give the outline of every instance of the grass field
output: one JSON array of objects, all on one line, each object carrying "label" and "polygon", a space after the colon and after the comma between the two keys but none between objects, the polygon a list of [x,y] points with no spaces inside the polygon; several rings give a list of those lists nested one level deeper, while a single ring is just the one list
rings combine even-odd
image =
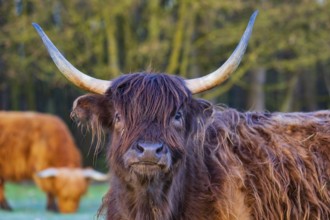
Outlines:
[{"label": "grass field", "polygon": [[101,202],[103,196],[106,192],[108,188],[108,184],[92,184],[89,188],[88,192],[85,194],[80,203],[80,207],[77,213],[71,214],[59,214],[45,211],[46,201],[46,197],[44,193],[40,190],[33,184],[29,183],[19,184],[7,183],[5,187],[5,192],[8,200],[11,206],[14,210],[10,212],[0,210],[0,220],[91,220],[96,219],[96,214]]}]

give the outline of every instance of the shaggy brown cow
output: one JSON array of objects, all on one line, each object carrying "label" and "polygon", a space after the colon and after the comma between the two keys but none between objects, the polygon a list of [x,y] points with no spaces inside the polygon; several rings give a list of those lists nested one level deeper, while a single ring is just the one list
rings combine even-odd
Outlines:
[{"label": "shaggy brown cow", "polygon": [[152,73],[139,73],[124,75],[112,81],[102,81],[83,74],[69,63],[48,39],[39,26],[35,26],[56,64],[66,77],[80,87],[98,94],[79,97],[74,103],[72,114],[79,122],[87,122],[98,134],[101,128],[109,131],[112,136],[108,156],[111,169],[111,187],[103,202],[103,208],[109,220],[137,219],[142,220],[166,220],[237,219],[241,220],[262,219],[272,220],[289,219],[330,219],[330,110],[310,113],[241,113],[232,109],[216,107],[207,101],[193,98],[192,94],[207,90],[222,82],[237,66],[245,50],[256,14],[255,12],[237,48],[224,65],[214,72],[204,77],[190,80],[184,80],[176,76]]},{"label": "shaggy brown cow", "polygon": [[47,193],[47,209],[55,211],[57,208],[55,200],[58,202],[58,208],[60,212],[65,213],[75,212],[78,208],[81,197],[86,191],[89,183],[89,179],[105,180],[106,175],[102,174],[91,169],[81,169],[81,156],[67,127],[58,117],[46,114],[27,112],[12,112],[0,111],[0,208],[8,210],[11,209],[5,198],[4,191],[4,187],[5,181],[21,181],[33,178],[36,183],[43,191]]}]

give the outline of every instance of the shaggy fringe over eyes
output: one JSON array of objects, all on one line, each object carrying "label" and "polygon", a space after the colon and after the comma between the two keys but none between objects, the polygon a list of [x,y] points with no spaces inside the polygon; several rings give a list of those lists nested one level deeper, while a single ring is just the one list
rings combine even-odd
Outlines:
[{"label": "shaggy fringe over eyes", "polygon": [[[111,87],[106,94],[112,101],[116,110],[120,113],[125,125],[121,146],[121,150],[126,151],[136,138],[144,138],[152,141],[160,138],[164,134],[160,134],[159,131],[165,131],[170,124],[171,119],[187,100],[191,98],[191,93],[185,86],[183,81],[179,77],[168,76],[164,74],[144,73],[136,73],[123,76],[114,81]],[[150,126],[156,126],[152,130]],[[145,132],[146,128],[149,132]]]}]

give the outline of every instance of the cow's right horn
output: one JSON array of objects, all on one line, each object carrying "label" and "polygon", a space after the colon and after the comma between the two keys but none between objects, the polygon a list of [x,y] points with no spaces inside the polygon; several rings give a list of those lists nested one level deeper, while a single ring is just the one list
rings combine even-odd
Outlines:
[{"label": "cow's right horn", "polygon": [[84,177],[94,179],[92,180],[101,181],[105,181],[109,180],[109,175],[104,174],[95,170],[88,168],[86,169],[84,169],[83,173]]},{"label": "cow's right horn", "polygon": [[234,72],[238,66],[244,54],[250,37],[252,32],[252,30],[258,11],[255,11],[251,17],[248,25],[238,45],[234,51],[231,55],[223,65],[213,72],[201,77],[193,79],[185,80],[187,86],[190,91],[195,94],[208,90],[218,85],[227,79],[230,75],[230,74]]},{"label": "cow's right horn", "polygon": [[85,90],[91,92],[99,94],[104,94],[111,84],[111,81],[102,80],[91,77],[83,73],[77,69],[69,62],[66,59],[59,51],[55,46],[50,40],[39,25],[35,23],[32,24],[36,30],[41,38],[47,49],[54,62],[58,68],[63,74],[66,78],[80,88]]},{"label": "cow's right horn", "polygon": [[47,169],[37,172],[37,176],[41,178],[43,178],[54,177],[58,175],[59,170],[55,168],[47,168]]}]

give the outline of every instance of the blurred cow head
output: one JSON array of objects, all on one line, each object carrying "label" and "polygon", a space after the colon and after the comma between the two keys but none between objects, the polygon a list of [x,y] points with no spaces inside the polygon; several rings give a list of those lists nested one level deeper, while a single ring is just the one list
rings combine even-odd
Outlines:
[{"label": "blurred cow head", "polygon": [[58,202],[58,208],[61,213],[72,213],[77,211],[81,197],[85,194],[89,186],[90,180],[103,181],[108,180],[108,176],[104,174],[88,168],[87,169],[75,168],[50,168],[37,172],[34,178],[36,182],[44,191],[52,194],[52,196],[56,198]]}]

